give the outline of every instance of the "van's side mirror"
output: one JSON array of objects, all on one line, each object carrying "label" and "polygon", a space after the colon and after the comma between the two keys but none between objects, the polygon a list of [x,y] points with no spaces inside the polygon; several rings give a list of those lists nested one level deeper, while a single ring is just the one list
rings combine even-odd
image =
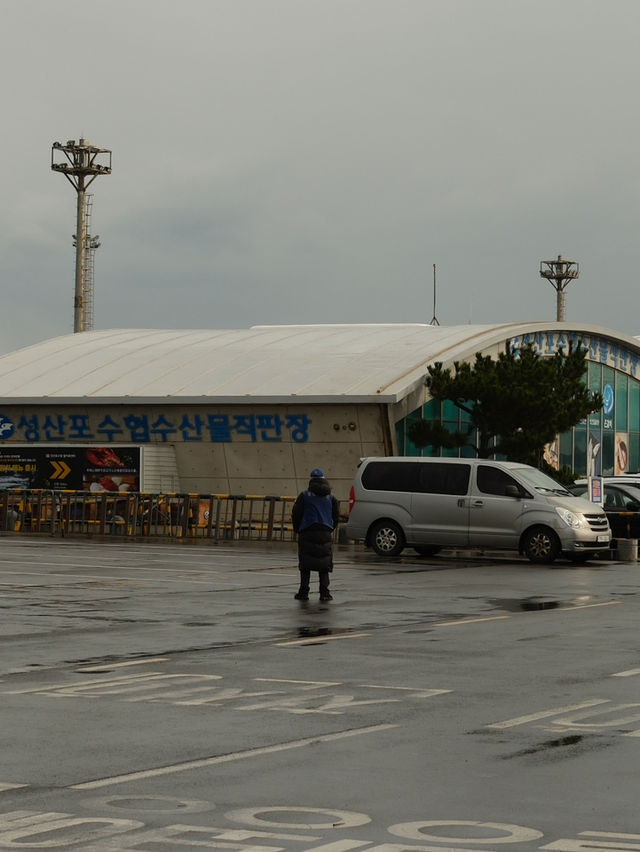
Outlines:
[{"label": "van's side mirror", "polygon": [[505,488],[505,495],[517,498],[519,498],[522,496],[519,488],[515,485],[507,485]]}]

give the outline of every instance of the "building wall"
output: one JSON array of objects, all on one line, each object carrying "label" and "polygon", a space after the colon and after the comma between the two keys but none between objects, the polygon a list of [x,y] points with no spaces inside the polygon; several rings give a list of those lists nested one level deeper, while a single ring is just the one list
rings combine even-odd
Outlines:
[{"label": "building wall", "polygon": [[[392,453],[386,407],[378,405],[255,405],[249,402],[245,405],[222,406],[202,405],[109,405],[75,406],[47,405],[1,408],[0,427],[4,429],[0,448],[18,445],[61,447],[72,445],[174,447],[180,490],[184,492],[250,494],[293,496],[307,486],[309,473],[315,467],[323,468],[337,496],[346,505],[351,483],[360,457]],[[62,487],[65,483],[59,479],[51,487]]]}]

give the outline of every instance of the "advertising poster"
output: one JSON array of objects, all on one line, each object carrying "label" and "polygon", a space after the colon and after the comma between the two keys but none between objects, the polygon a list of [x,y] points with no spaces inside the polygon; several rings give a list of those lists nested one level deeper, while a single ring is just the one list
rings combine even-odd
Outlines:
[{"label": "advertising poster", "polygon": [[559,439],[557,435],[554,440],[545,447],[543,455],[544,459],[553,469],[558,470],[559,468]]},{"label": "advertising poster", "polygon": [[629,442],[627,433],[616,433],[615,452],[615,475],[619,475],[628,471],[629,452],[628,451]]},{"label": "advertising poster", "polygon": [[603,486],[603,482],[602,477],[599,476],[589,477],[589,501],[602,505],[604,501]]},{"label": "advertising poster", "polygon": [[31,446],[0,446],[0,489],[37,489],[107,491],[118,492],[139,491],[141,454],[139,447],[75,447]]},{"label": "advertising poster", "polygon": [[600,476],[602,471],[601,464],[601,449],[602,439],[600,430],[591,429],[588,436],[587,457],[587,476]]}]

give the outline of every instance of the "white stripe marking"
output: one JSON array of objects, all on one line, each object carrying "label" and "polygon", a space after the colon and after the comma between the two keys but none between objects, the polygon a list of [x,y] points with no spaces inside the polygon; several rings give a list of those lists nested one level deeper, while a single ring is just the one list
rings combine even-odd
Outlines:
[{"label": "white stripe marking", "polygon": [[323,643],[327,641],[332,641],[346,639],[361,638],[370,636],[370,633],[350,633],[352,634],[330,635],[320,635],[313,637],[307,637],[303,639],[274,643],[275,647],[283,647],[303,645]]},{"label": "white stripe marking", "polygon": [[394,724],[379,725],[337,732],[332,734],[322,735],[270,746],[255,748],[244,751],[204,758],[154,769],[140,771],[118,776],[70,785],[68,789],[84,790],[93,789],[144,779],[152,778],[184,771],[256,757],[277,752],[289,750],[323,742],[328,742],[358,735],[372,733],[398,727]]},{"label": "white stripe marking", "polygon": [[125,662],[106,664],[76,669],[77,672],[82,673],[107,672],[113,669],[154,663],[167,661],[170,658],[164,657],[155,657]]},{"label": "white stripe marking", "polygon": [[495,729],[504,729],[520,725],[525,723],[571,711],[608,703],[610,699],[599,699],[597,700],[592,700],[572,705],[568,705],[515,718],[501,722],[489,724],[485,727]]},{"label": "white stripe marking", "polygon": [[499,616],[485,617],[481,617],[469,619],[463,619],[455,621],[443,622],[436,622],[433,626],[437,627],[448,626],[454,626],[499,620],[507,619],[512,616],[501,615]]}]

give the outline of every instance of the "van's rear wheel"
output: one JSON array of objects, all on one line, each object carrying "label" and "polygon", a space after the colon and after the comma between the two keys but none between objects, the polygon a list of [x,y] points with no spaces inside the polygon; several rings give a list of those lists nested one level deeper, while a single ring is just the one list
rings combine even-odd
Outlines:
[{"label": "van's rear wheel", "polygon": [[522,548],[525,556],[532,562],[539,564],[551,563],[556,559],[560,552],[561,546],[558,537],[552,529],[544,526],[535,526],[528,531],[525,535]]},{"label": "van's rear wheel", "polygon": [[405,539],[404,534],[399,525],[392,521],[379,521],[372,526],[370,534],[370,540],[371,546],[375,553],[380,556],[398,556],[404,548],[405,544]]}]

